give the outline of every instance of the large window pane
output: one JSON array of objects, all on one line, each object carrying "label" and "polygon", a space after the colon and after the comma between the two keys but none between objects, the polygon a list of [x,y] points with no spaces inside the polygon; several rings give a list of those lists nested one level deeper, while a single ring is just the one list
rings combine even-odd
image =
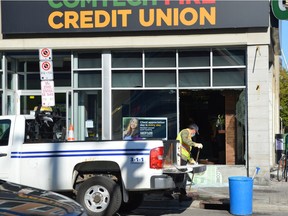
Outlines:
[{"label": "large window pane", "polygon": [[[112,139],[122,139],[122,117],[167,117],[168,121],[168,139],[175,139],[176,135],[177,128],[176,109],[176,91],[172,90],[113,90],[112,93],[112,123],[113,135]],[[157,103],[154,102],[157,101]]]},{"label": "large window pane", "polygon": [[170,52],[166,51],[158,52],[154,51],[156,52],[146,52],[145,55],[145,67],[175,67],[176,65],[176,53],[174,52]]},{"label": "large window pane", "polygon": [[0,72],[0,89],[4,88],[2,86],[3,72]]},{"label": "large window pane", "polygon": [[53,71],[56,72],[71,72],[71,62],[70,57],[59,57],[55,56],[57,57],[53,57]]},{"label": "large window pane", "polygon": [[[42,102],[41,95],[33,95],[25,96],[27,95],[22,95],[20,98],[21,107],[20,114],[31,114],[35,108],[35,107],[40,105],[41,107]],[[58,108],[60,112],[62,117],[65,117],[66,115],[66,94],[64,93],[55,93],[55,108]]]},{"label": "large window pane", "polygon": [[2,61],[3,57],[2,53],[0,53],[0,70],[4,69],[3,68],[2,65]]},{"label": "large window pane", "polygon": [[41,88],[41,86],[40,73],[36,74],[27,74],[25,80],[25,76],[19,75],[18,78],[19,78],[18,83],[18,88],[24,90],[32,90],[36,89],[40,90]]},{"label": "large window pane", "polygon": [[216,49],[214,50],[213,51],[213,66],[233,66],[242,65],[246,65],[245,58],[245,50],[233,49]]},{"label": "large window pane", "polygon": [[20,97],[20,101],[21,107],[20,114],[31,114],[35,108],[37,106],[38,106],[42,104],[41,96],[37,95],[37,96],[34,95],[26,96],[25,95]]},{"label": "large window pane", "polygon": [[7,88],[9,89],[13,89],[14,85],[13,84],[13,74],[12,73],[8,73],[7,76]]},{"label": "large window pane", "polygon": [[175,87],[176,85],[176,71],[174,70],[166,70],[162,71],[156,70],[152,70],[150,71],[146,71],[145,74],[145,86],[148,87]]},{"label": "large window pane", "polygon": [[1,90],[0,95],[0,115],[3,115],[2,108],[2,98],[3,92]]},{"label": "large window pane", "polygon": [[59,73],[61,72],[54,72],[54,86],[57,87],[71,86],[71,73],[69,72],[63,73],[65,72]]},{"label": "large window pane", "polygon": [[99,90],[80,90],[77,92],[75,92],[74,96],[79,99],[78,100],[78,105],[76,108],[74,117],[76,122],[78,122],[77,126],[81,128],[78,132],[77,136],[78,140],[95,140],[102,139],[102,92]]},{"label": "large window pane", "polygon": [[196,51],[180,51],[179,54],[179,67],[205,67],[210,66],[210,54],[209,50],[201,50],[203,51],[198,50]]},{"label": "large window pane", "polygon": [[118,70],[116,71],[112,71],[112,87],[142,87],[142,71],[127,71],[129,70],[121,71],[123,70],[119,71]]},{"label": "large window pane", "polygon": [[138,68],[142,67],[142,53],[140,52],[112,52],[112,68]]},{"label": "large window pane", "polygon": [[6,57],[8,58],[6,58],[7,60],[7,70],[11,72],[11,71],[15,72],[16,70],[16,60],[13,58]]},{"label": "large window pane", "polygon": [[245,84],[245,70],[243,69],[217,69],[219,70],[214,70],[213,77],[213,86],[244,86]]},{"label": "large window pane", "polygon": [[180,70],[179,73],[179,86],[182,87],[195,87],[206,86],[210,86],[210,74],[209,70]]},{"label": "large window pane", "polygon": [[100,86],[102,85],[101,78],[101,71],[82,71],[78,72],[78,87],[81,88],[102,87]]},{"label": "large window pane", "polygon": [[31,72],[38,72],[39,74],[40,70],[40,67],[39,60],[34,60],[36,61],[27,61],[26,66],[26,70],[24,71]]},{"label": "large window pane", "polygon": [[101,54],[99,53],[79,53],[78,56],[78,68],[101,68]]}]

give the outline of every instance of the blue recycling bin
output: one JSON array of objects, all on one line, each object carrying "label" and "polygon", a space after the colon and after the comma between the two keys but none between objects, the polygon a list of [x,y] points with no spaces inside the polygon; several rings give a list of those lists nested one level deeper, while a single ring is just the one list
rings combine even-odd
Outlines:
[{"label": "blue recycling bin", "polygon": [[239,176],[235,176],[233,177],[229,177],[229,186],[230,206],[230,213],[234,215],[250,215],[252,214],[253,202],[252,204],[253,198],[253,179],[250,177]]}]

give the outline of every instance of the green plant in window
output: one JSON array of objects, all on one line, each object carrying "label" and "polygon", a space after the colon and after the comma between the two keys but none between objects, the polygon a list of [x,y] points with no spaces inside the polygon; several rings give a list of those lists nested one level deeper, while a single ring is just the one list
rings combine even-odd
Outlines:
[{"label": "green plant in window", "polygon": [[221,129],[219,128],[224,129],[225,127],[225,119],[224,115],[220,115],[220,113],[217,117],[216,124],[216,128]]}]

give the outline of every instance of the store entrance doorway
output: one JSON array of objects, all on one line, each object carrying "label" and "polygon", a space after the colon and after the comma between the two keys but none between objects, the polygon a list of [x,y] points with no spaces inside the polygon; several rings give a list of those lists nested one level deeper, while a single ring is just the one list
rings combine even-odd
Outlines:
[{"label": "store entrance doorway", "polygon": [[[180,130],[187,127],[192,123],[196,123],[199,127],[199,134],[193,139],[197,142],[203,143],[204,147],[201,151],[200,158],[203,163],[214,164],[223,164],[232,165],[245,163],[246,140],[245,133],[246,103],[245,90],[241,89],[239,90],[180,90],[179,94],[180,98],[179,106],[180,114]],[[192,151],[193,158],[197,154],[197,150],[195,147]]]},{"label": "store entrance doorway", "polygon": [[[216,125],[218,116],[225,116],[225,98],[221,91],[203,90],[181,90],[179,96],[180,94],[180,130],[187,127],[192,123],[196,123],[199,127],[199,135],[193,138],[194,141],[202,143],[204,147],[201,151],[200,158],[206,162],[212,163],[223,164],[225,163],[225,132],[218,133]],[[198,149],[193,148],[192,153],[193,156],[196,155],[196,150]]]}]

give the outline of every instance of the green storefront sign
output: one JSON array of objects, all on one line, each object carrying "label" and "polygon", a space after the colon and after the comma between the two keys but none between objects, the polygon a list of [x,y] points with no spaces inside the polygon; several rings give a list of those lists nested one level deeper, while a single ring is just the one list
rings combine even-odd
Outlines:
[{"label": "green storefront sign", "polygon": [[272,0],[271,3],[273,13],[277,19],[282,20],[288,20],[288,8],[284,6],[283,1],[284,0]]}]

